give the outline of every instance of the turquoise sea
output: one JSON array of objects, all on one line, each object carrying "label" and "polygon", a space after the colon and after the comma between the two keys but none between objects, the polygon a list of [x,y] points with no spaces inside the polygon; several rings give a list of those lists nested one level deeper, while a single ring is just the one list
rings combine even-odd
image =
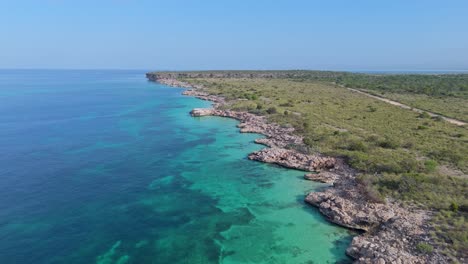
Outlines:
[{"label": "turquoise sea", "polygon": [[317,210],[303,203],[304,194],[325,185],[302,180],[303,172],[247,160],[247,153],[263,148],[252,141],[261,135],[239,133],[235,120],[215,117],[191,118],[188,113],[193,107],[209,107],[209,102],[180,95],[182,90],[148,82],[142,71],[74,71],[30,70],[1,70],[0,78],[0,263],[120,263],[330,263],[351,261],[343,254],[353,235],[347,230],[328,223]]}]

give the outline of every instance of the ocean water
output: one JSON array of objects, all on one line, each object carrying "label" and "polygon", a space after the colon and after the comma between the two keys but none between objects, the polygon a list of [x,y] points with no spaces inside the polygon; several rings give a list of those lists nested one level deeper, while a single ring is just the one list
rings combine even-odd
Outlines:
[{"label": "ocean water", "polygon": [[148,82],[141,71],[30,71],[1,70],[0,78],[0,263],[159,263],[323,263],[350,262],[344,253],[353,235],[347,230],[328,223],[316,210],[303,202],[304,194],[325,185],[302,180],[303,172],[247,160],[247,153],[263,148],[252,141],[261,135],[239,133],[235,120],[216,117],[192,118],[187,114],[193,107],[207,107],[210,103],[181,95],[182,90]]}]

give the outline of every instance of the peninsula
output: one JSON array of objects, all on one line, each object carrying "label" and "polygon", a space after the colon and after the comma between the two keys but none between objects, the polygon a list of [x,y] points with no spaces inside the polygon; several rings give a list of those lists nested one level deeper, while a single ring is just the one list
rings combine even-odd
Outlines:
[{"label": "peninsula", "polygon": [[241,132],[261,133],[267,137],[255,141],[268,147],[248,155],[250,159],[305,171],[304,179],[330,183],[329,188],[320,192],[312,192],[304,198],[306,202],[316,207],[333,223],[365,232],[354,238],[346,253],[359,263],[440,263],[463,262],[468,259],[468,224],[465,219],[468,215],[468,133],[466,125],[468,118],[468,74],[446,74],[430,75],[408,74],[365,74],[324,71],[200,71],[196,72],[158,72],[146,73],[149,80],[176,87],[188,88],[182,93],[213,102],[213,109],[192,109],[192,116],[213,115],[234,118],[240,121],[239,127]]}]

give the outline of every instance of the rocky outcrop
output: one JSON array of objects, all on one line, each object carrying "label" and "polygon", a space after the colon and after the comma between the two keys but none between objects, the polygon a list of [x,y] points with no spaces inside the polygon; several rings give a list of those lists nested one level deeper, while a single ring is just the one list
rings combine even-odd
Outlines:
[{"label": "rocky outcrop", "polygon": [[427,225],[428,217],[427,212],[415,210],[408,212],[408,210],[401,210],[399,206],[395,206],[395,216],[384,222],[373,230],[359,236],[354,237],[346,252],[350,256],[357,260],[356,262],[369,264],[374,263],[391,263],[414,264],[432,263],[437,264],[452,263],[446,257],[436,252],[430,255],[418,253],[417,244],[421,242],[429,242],[428,231],[431,228]]},{"label": "rocky outcrop", "polygon": [[328,171],[322,171],[318,173],[309,173],[304,175],[304,179],[312,181],[316,181],[319,182],[333,184],[338,178],[340,176],[335,173]]},{"label": "rocky outcrop", "polygon": [[173,87],[186,88],[194,88],[194,86],[188,83],[180,81],[176,79],[172,78],[164,78],[164,77],[152,74],[146,74],[147,78],[152,81],[158,82],[162,84]]},{"label": "rocky outcrop", "polygon": [[206,116],[212,115],[214,110],[213,109],[199,108],[194,108],[190,113],[191,115],[195,117]]},{"label": "rocky outcrop", "polygon": [[315,171],[323,169],[329,169],[334,168],[336,163],[336,159],[329,157],[325,157],[318,155],[311,155],[303,154],[293,150],[290,150],[274,147],[268,148],[249,154],[248,157],[249,159],[269,163],[273,163],[285,167],[297,169],[305,171]]},{"label": "rocky outcrop", "polygon": [[306,196],[305,201],[314,206],[332,222],[345,227],[366,232],[353,238],[351,245],[347,248],[347,254],[354,259],[356,263],[448,263],[447,258],[437,253],[425,255],[419,253],[415,246],[421,241],[430,242],[428,235],[430,227],[427,223],[429,213],[419,210],[411,210],[399,204],[389,201],[382,203],[371,202],[356,181],[356,172],[349,167],[342,159],[324,156],[318,153],[314,154],[305,154],[290,148],[290,146],[303,146],[302,137],[294,134],[294,129],[290,127],[284,127],[268,122],[265,117],[259,116],[250,113],[219,109],[225,103],[224,98],[206,93],[202,87],[192,85],[173,79],[170,74],[160,75],[151,74],[148,78],[171,86],[190,88],[182,93],[214,102],[214,108],[206,109],[195,109],[190,112],[194,116],[203,116],[212,115],[233,118],[241,121],[238,126],[243,133],[258,133],[266,136],[255,141],[269,147],[248,155],[249,159],[276,164],[286,167],[312,172],[304,176],[305,179],[328,183],[333,185],[322,192],[312,192]]},{"label": "rocky outcrop", "polygon": [[337,178],[333,187],[321,192],[311,192],[304,201],[314,206],[332,222],[348,228],[365,231],[362,235],[354,237],[351,244],[347,250],[347,254],[356,260],[357,263],[448,263],[447,259],[439,254],[425,255],[418,252],[416,245],[420,242],[427,241],[430,227],[427,223],[429,215],[424,211],[414,209],[410,210],[394,202],[378,203],[371,202],[360,189],[352,174],[344,174]]},{"label": "rocky outcrop", "polygon": [[368,199],[357,190],[357,187],[352,188],[354,184],[351,178],[346,181],[346,183],[348,188],[341,188],[345,181],[339,180],[334,184],[334,188],[330,188],[323,192],[314,192],[309,194],[305,199],[306,202],[319,208],[320,212],[327,216],[329,220],[337,224],[350,228],[368,231],[395,216],[394,209],[384,204],[366,202]]}]

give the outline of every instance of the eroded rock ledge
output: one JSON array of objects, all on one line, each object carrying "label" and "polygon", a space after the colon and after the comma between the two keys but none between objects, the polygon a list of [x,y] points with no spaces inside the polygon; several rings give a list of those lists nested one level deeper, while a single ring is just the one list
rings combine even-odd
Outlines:
[{"label": "eroded rock ledge", "polygon": [[436,254],[424,255],[417,253],[416,246],[419,242],[428,240],[427,234],[430,228],[427,224],[428,217],[427,212],[415,210],[409,210],[394,202],[380,203],[368,202],[365,196],[361,193],[360,189],[353,176],[344,174],[334,184],[333,188],[329,188],[323,192],[312,192],[305,198],[306,202],[316,207],[332,222],[345,227],[365,231],[362,235],[354,237],[351,244],[347,250],[347,254],[355,259],[357,263],[449,263],[444,257]]},{"label": "eroded rock ledge", "polygon": [[189,88],[182,93],[214,102],[214,108],[206,109],[193,109],[190,113],[194,116],[218,116],[234,118],[241,122],[238,126],[243,133],[260,133],[267,137],[255,141],[269,147],[253,153],[249,154],[249,159],[276,164],[286,167],[312,172],[305,175],[304,179],[329,183],[330,187],[321,192],[313,192],[308,194],[304,201],[314,206],[333,223],[349,228],[364,231],[361,235],[354,237],[346,252],[357,263],[450,263],[448,259],[436,251],[429,255],[419,253],[415,246],[420,242],[431,243],[428,234],[431,228],[428,224],[429,213],[425,211],[409,208],[392,201],[381,203],[370,202],[356,179],[356,172],[349,167],[343,160],[324,156],[318,153],[311,155],[304,154],[287,147],[293,145],[298,146],[302,145],[302,138],[294,134],[294,129],[290,127],[282,127],[276,124],[268,123],[265,117],[254,115],[249,113],[226,110],[222,110],[218,107],[225,103],[224,98],[203,92],[203,87],[195,86],[169,78],[159,78],[153,74],[149,79],[171,86]]}]

